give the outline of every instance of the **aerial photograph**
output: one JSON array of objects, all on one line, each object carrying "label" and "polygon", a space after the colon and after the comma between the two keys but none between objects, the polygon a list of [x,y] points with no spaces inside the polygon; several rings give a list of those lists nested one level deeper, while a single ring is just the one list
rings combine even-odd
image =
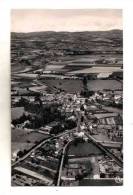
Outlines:
[{"label": "aerial photograph", "polygon": [[91,186],[123,186],[123,38],[122,9],[11,9],[11,40],[10,48],[11,58],[10,62],[11,66],[11,140],[11,186],[58,186],[62,187]]}]

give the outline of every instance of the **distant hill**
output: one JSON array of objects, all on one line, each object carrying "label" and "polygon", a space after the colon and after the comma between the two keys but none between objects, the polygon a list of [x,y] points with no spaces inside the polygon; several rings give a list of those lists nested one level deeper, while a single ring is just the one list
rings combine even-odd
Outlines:
[{"label": "distant hill", "polygon": [[45,64],[49,64],[52,61],[57,61],[63,56],[87,55],[108,54],[117,54],[122,55],[123,51],[123,31],[115,29],[108,31],[95,31],[73,32],[56,32],[52,31],[38,32],[23,33],[19,33],[11,32],[11,64],[14,65],[22,64],[26,66],[27,65],[45,66]]},{"label": "distant hill", "polygon": [[75,32],[71,32],[63,31],[59,32],[53,31],[47,31],[35,32],[21,33],[11,32],[11,38],[19,38],[23,36],[23,38],[32,38],[39,37],[43,38],[50,37],[52,36],[56,38],[56,36],[59,37],[66,38],[70,37],[69,36],[74,38],[75,35],[77,37],[82,36],[80,37],[85,36],[86,38],[89,37],[101,37],[105,36],[109,38],[117,37],[117,36],[121,39],[122,39],[123,33],[123,31],[122,30],[114,29],[115,30],[103,31],[91,31]]}]

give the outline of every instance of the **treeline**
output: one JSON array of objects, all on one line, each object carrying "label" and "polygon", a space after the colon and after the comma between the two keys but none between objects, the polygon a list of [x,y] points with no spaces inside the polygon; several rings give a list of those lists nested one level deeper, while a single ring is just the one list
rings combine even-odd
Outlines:
[{"label": "treeline", "polygon": [[76,127],[77,126],[76,122],[70,119],[68,119],[64,120],[61,124],[60,122],[54,126],[53,127],[50,131],[50,134],[57,134],[64,131],[64,130],[68,129],[68,130]]},{"label": "treeline", "polygon": [[59,108],[63,105],[57,103],[53,103],[46,105],[42,105],[40,101],[40,99],[38,99],[38,103],[30,103],[26,100],[24,98],[22,106],[24,106],[25,110],[29,114],[26,114],[26,112],[18,119],[12,120],[12,124],[15,126],[19,124],[22,124],[23,127],[35,129],[39,128],[48,124],[54,121],[56,122],[55,125],[52,125],[51,134],[56,134],[63,131],[63,130],[68,129],[74,128],[76,126],[76,122],[67,118],[65,114],[61,112]]},{"label": "treeline", "polygon": [[[25,126],[25,127],[30,128],[38,128],[47,124],[53,121],[64,120],[64,118],[65,116],[61,114],[60,110],[58,109],[58,105],[53,104],[49,105],[41,106],[37,104],[37,105],[29,103],[25,106],[25,110],[33,114],[28,114],[28,115],[24,113],[19,119],[16,119],[12,121],[13,126],[14,125],[21,124],[25,122]],[[29,122],[26,123],[26,121],[27,121]]]}]

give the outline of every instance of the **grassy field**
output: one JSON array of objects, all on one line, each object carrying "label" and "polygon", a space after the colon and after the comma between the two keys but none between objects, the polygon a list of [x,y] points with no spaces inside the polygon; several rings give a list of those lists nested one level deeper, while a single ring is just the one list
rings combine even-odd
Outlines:
[{"label": "grassy field", "polygon": [[11,73],[16,73],[20,71],[23,71],[25,67],[21,64],[17,65],[16,67],[16,65],[12,65],[11,68]]},{"label": "grassy field", "polygon": [[45,80],[44,83],[47,83],[45,84],[51,87],[55,87],[59,89],[64,90],[68,92],[80,92],[83,88],[83,84],[81,80],[62,80],[58,79],[60,80],[55,79],[57,80],[51,79],[47,79],[49,80]]},{"label": "grassy field", "polygon": [[[81,80],[68,80],[48,79],[43,81],[46,85],[50,87],[64,90],[68,92],[81,92],[82,89],[83,91],[83,84]],[[96,79],[98,80],[88,80],[87,87],[88,85],[88,90],[90,90],[94,91],[107,89],[112,90],[120,90],[118,89],[122,90],[122,83],[118,82],[120,81],[112,80],[102,80]]]},{"label": "grassy field", "polygon": [[114,180],[116,179],[110,179],[112,178],[108,179],[104,178],[102,179],[84,179],[80,181],[79,182],[79,186],[120,186],[124,184],[122,182],[118,183]]},{"label": "grassy field", "polygon": [[89,90],[94,90],[94,91],[107,89],[114,90],[121,89],[122,91],[122,85],[119,81],[113,80],[89,80],[87,84]]},{"label": "grassy field", "polygon": [[83,143],[79,143],[76,145],[73,144],[75,143],[70,144],[69,148],[68,149],[68,155],[81,156],[87,156],[91,154],[97,155],[98,154],[102,154],[102,151],[100,149],[90,142],[87,142]]},{"label": "grassy field", "polygon": [[39,141],[46,138],[47,136],[43,134],[33,131],[31,131],[23,129],[19,129],[15,128],[17,129],[12,129],[12,134],[11,132],[12,136],[12,142],[18,142],[23,143],[29,141],[31,143],[35,143],[33,142]]},{"label": "grassy field", "polygon": [[38,142],[48,137],[49,136],[36,132],[31,132],[23,129],[19,129],[15,128],[17,129],[12,129],[11,132],[11,151],[12,153],[18,150],[30,149],[32,146],[36,144],[36,142]]},{"label": "grassy field", "polygon": [[109,72],[110,73],[122,71],[123,70],[119,67],[112,67],[114,66],[110,67],[104,67],[100,66],[102,67],[98,66],[100,67],[96,67],[81,69],[82,70],[71,71],[70,73],[74,74],[87,73],[108,73]]},{"label": "grassy field", "polygon": [[14,107],[16,108],[12,108],[11,111],[11,118],[12,120],[20,118],[23,114],[24,112],[24,107]]}]

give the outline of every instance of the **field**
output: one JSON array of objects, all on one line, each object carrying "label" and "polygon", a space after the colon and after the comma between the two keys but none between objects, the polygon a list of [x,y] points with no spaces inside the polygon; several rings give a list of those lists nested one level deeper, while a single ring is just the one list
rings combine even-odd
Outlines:
[{"label": "field", "polygon": [[87,84],[89,90],[94,90],[94,91],[107,89],[112,90],[116,90],[121,89],[122,91],[122,85],[119,81],[113,80],[89,80]]},{"label": "field", "polygon": [[122,185],[122,181],[121,183],[117,183],[115,180],[110,178],[111,179],[94,179],[96,180],[92,179],[84,179],[80,181],[79,182],[79,186],[118,186]]},{"label": "field", "polygon": [[97,155],[98,154],[102,154],[102,151],[97,147],[90,142],[86,143],[88,142],[84,143],[79,143],[76,145],[74,145],[74,143],[71,144],[68,149],[68,155],[81,156],[87,156],[91,154]]},{"label": "field", "polygon": [[55,71],[58,71],[59,69],[59,71],[65,67],[65,65],[50,65],[46,66],[45,70],[48,70],[53,71],[51,70]]},{"label": "field", "polygon": [[23,65],[19,65],[15,66],[17,65],[12,65],[11,69],[11,73],[16,73],[24,70],[25,67]]},{"label": "field", "polygon": [[62,80],[58,79],[60,80],[55,79],[57,80],[53,79],[47,79],[49,80],[44,80],[44,83],[50,87],[54,88],[55,87],[58,89],[64,90],[68,92],[80,92],[83,88],[83,84],[81,80]]},{"label": "field", "polygon": [[16,108],[12,108],[11,111],[11,118],[12,120],[20,118],[23,114],[24,112],[24,107],[14,107]]},{"label": "field", "polygon": [[29,90],[35,92],[40,92],[40,93],[45,91],[47,87],[48,86],[44,85],[42,86],[38,86],[30,87]]},{"label": "field", "polygon": [[12,155],[13,153],[14,152],[20,150],[29,149],[35,144],[36,144],[37,141],[40,141],[48,137],[49,136],[40,133],[27,130],[21,129],[19,129],[15,128],[17,129],[12,129],[11,132],[11,137],[12,147],[11,151],[12,149]]},{"label": "field", "polygon": [[115,67],[111,66],[113,67],[109,66],[104,67],[100,66],[102,67],[98,66],[100,67],[94,67],[86,68],[79,70],[69,72],[73,74],[88,73],[93,73],[91,74],[96,73],[96,74],[101,73],[109,73],[118,72],[122,72],[122,69],[119,67],[117,67],[113,66]]},{"label": "field", "polygon": [[[81,92],[81,91],[83,88],[83,84],[81,80],[68,80],[48,79],[43,81],[48,87],[53,88],[64,90],[68,92]],[[88,80],[87,87],[88,85],[88,90],[90,90],[94,91],[107,89],[108,90],[122,90],[122,83],[118,81],[114,80],[102,80],[96,79],[98,80]]]}]

